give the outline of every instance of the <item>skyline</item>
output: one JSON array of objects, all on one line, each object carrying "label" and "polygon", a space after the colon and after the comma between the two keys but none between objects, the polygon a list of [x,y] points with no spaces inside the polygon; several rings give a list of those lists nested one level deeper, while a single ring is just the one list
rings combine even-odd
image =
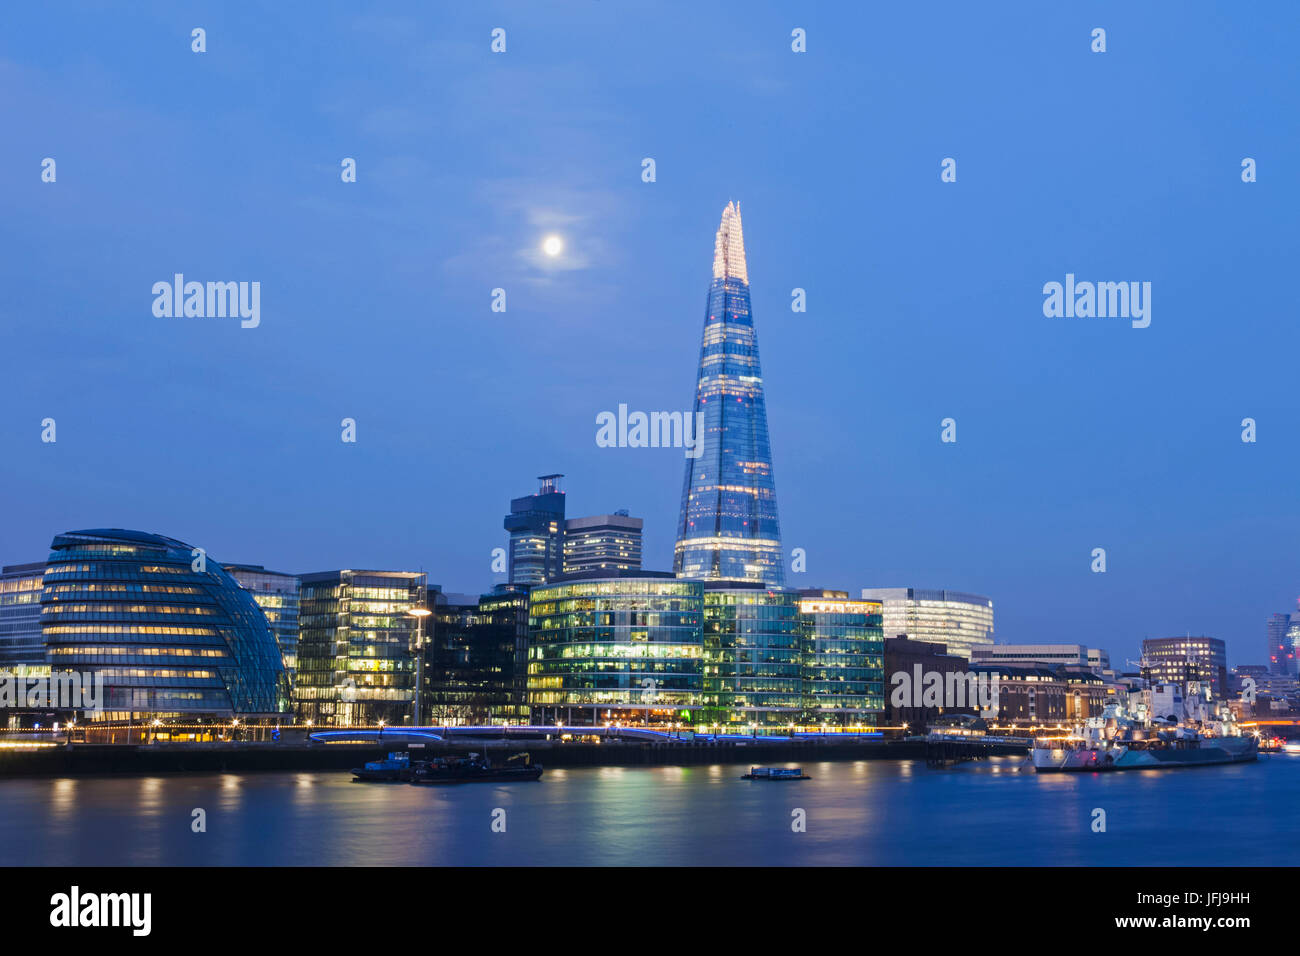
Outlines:
[{"label": "skyline", "polygon": [[[1297,413],[1285,363],[1300,337],[1282,311],[1289,300],[1286,215],[1296,208],[1297,133],[1274,122],[1295,112],[1297,69],[1281,31],[1243,22],[1170,22],[1152,11],[1052,12],[996,24],[949,4],[942,36],[905,11],[811,13],[761,5],[744,24],[704,9],[691,32],[652,17],[634,32],[599,7],[546,15],[504,8],[367,16],[290,7],[248,14],[212,6],[173,12],[157,4],[128,24],[101,10],[55,26],[33,11],[5,10],[0,75],[13,94],[0,108],[11,146],[0,157],[8,229],[0,262],[5,287],[1,493],[12,507],[0,539],[0,564],[41,560],[55,535],[78,528],[131,527],[202,545],[217,558],[303,574],[342,566],[424,570],[448,592],[487,590],[503,512],[543,472],[565,472],[574,515],[628,510],[645,520],[645,568],[670,569],[683,461],[680,449],[599,449],[592,438],[602,408],[680,409],[692,384],[704,262],[721,204],[738,198],[746,209],[752,297],[767,346],[765,376],[785,549],[805,548],[809,567],[788,586],[950,588],[993,598],[998,642],[1077,642],[1133,658],[1142,638],[1194,633],[1224,638],[1233,663],[1262,663],[1268,616],[1297,609]],[[151,284],[179,272],[198,280],[261,281],[261,325],[153,317]],[[1153,324],[1044,317],[1042,284],[1067,276],[1153,282]],[[342,63],[292,39],[304,14],[324,47],[349,45]],[[1092,59],[1084,38],[1095,17],[1106,20],[1112,49]],[[723,164],[701,159],[699,145],[743,133]],[[1186,49],[1214,50],[1215,71],[1188,69]],[[794,21],[809,31],[809,53],[793,56],[787,40]],[[488,31],[509,29],[509,51],[493,59]],[[189,52],[189,27],[207,26],[208,52]],[[1241,156],[1259,159],[1259,182],[1239,181]],[[339,159],[357,157],[358,182],[340,183]],[[1244,416],[1259,420],[1259,443],[1239,441]],[[357,445],[339,443],[342,418],[358,421]],[[549,234],[566,239],[553,261],[537,253]],[[1107,548],[1107,574],[1089,572],[1092,548]],[[44,156],[59,159],[57,183],[39,181]],[[958,182],[941,183],[940,160],[958,158]],[[940,421],[957,418],[958,443],[940,443]],[[808,313],[790,312],[790,289],[807,289]],[[689,93],[701,84],[721,91],[721,108]],[[40,421],[58,420],[57,444],[40,443]],[[508,289],[507,313],[489,311],[494,287]],[[1073,136],[1070,116],[1108,119]],[[657,182],[640,181],[645,156],[657,158]],[[865,132],[835,123],[841,112],[864,119]]]}]

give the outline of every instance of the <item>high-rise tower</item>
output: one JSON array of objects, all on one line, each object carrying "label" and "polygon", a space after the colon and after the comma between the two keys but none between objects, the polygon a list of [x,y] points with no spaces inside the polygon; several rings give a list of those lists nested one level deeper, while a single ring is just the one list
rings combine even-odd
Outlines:
[{"label": "high-rise tower", "polygon": [[697,458],[687,458],[674,565],[676,574],[689,578],[759,581],[774,585],[784,584],[782,550],[757,338],[753,323],[740,212],[735,204],[727,203],[716,238],[714,264],[703,334],[694,411],[703,415],[703,450]]}]

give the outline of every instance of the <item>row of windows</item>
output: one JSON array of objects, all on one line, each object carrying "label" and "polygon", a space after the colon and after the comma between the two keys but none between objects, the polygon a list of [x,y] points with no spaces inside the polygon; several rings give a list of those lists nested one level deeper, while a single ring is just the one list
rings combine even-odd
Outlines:
[{"label": "row of windows", "polygon": [[116,625],[105,625],[84,626],[74,625],[49,625],[42,628],[45,634],[102,634],[147,635],[199,636],[220,636],[222,632],[210,628],[175,626],[154,626],[144,625],[138,626]]},{"label": "row of windows", "polygon": [[157,615],[174,614],[213,616],[219,613],[212,607],[196,605],[183,606],[154,604],[83,604],[60,603],[46,605],[45,614],[94,614],[112,617],[126,615],[153,614]]},{"label": "row of windows", "polygon": [[53,656],[93,657],[121,656],[144,657],[154,656],[165,657],[229,658],[227,650],[214,648],[172,647],[135,647],[115,645],[103,646],[60,646],[48,648],[48,653]]}]

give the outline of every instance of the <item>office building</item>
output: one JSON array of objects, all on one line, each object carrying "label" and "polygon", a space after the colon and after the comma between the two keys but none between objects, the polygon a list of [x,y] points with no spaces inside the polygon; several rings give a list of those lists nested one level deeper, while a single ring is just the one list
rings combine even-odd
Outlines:
[{"label": "office building", "polygon": [[816,589],[799,590],[799,612],[802,626],[801,637],[802,724],[813,727],[854,728],[868,729],[876,727],[884,708],[884,643],[881,605],[876,602],[849,599],[847,592]]},{"label": "office building", "polygon": [[411,724],[415,712],[417,620],[411,609],[429,607],[426,576],[423,572],[360,570],[349,569],[301,575],[297,675],[294,688],[295,708],[301,720],[317,725],[362,726]]},{"label": "office building", "polygon": [[1109,655],[1105,650],[1094,648],[1079,644],[982,644],[972,647],[971,662],[976,663],[1036,664],[1052,667],[1063,666],[1090,670],[1099,674],[1110,668]]},{"label": "office building", "polygon": [[1188,683],[1208,684],[1214,698],[1221,698],[1228,688],[1225,646],[1222,640],[1205,636],[1188,636],[1142,640],[1142,676],[1150,683],[1172,683],[1180,685],[1186,693]]},{"label": "office building", "polygon": [[614,570],[641,570],[643,519],[631,517],[625,509],[611,514],[569,519],[564,524],[563,553],[563,573],[567,575]]},{"label": "office building", "polygon": [[706,674],[704,720],[707,729],[729,733],[749,733],[800,726],[803,720],[802,656],[803,623],[800,616],[800,596],[796,590],[764,586],[755,582],[711,582],[706,582],[703,597],[703,635]]},{"label": "office building", "polygon": [[14,672],[19,668],[43,668],[46,664],[45,646],[41,628],[41,600],[46,563],[42,562],[6,566],[0,569],[0,670]]},{"label": "office building", "polygon": [[514,645],[514,661],[512,671],[512,703],[518,708],[519,722],[526,723],[530,713],[527,701],[529,600],[529,588],[522,585],[505,584],[494,587],[490,593],[482,595],[479,599],[479,609],[482,621],[508,626],[513,633]]},{"label": "office building", "polygon": [[901,587],[885,588],[863,588],[860,596],[865,600],[880,601],[883,606],[883,627],[886,638],[905,635],[914,640],[945,645],[948,653],[971,659],[973,648],[993,643],[993,602],[985,596],[949,590],[931,590]]},{"label": "office building", "polygon": [[696,457],[687,456],[673,569],[681,578],[754,581],[780,586],[784,583],[784,567],[758,343],[752,314],[740,210],[730,202],[724,211],[716,237],[712,284],[709,291],[691,424],[702,420],[702,431],[695,437],[703,442]]},{"label": "office building", "polygon": [[528,585],[545,583],[563,573],[563,543],[565,519],[565,494],[559,487],[560,474],[539,476],[540,486],[538,493],[511,500],[511,512],[504,518],[504,528],[510,535],[508,554],[509,583]]},{"label": "office building", "polygon": [[259,565],[227,564],[225,569],[254,599],[265,615],[280,648],[286,670],[292,683],[296,672],[299,623],[299,578],[295,575],[271,571]]},{"label": "office building", "polygon": [[161,535],[118,529],[67,532],[54,538],[44,578],[41,606],[42,630],[51,670],[98,674],[104,685],[102,711],[94,719],[121,720],[173,717],[281,717],[288,710],[288,682],[279,648],[264,615],[250,595],[217,563],[189,545]]},{"label": "office building", "polygon": [[422,723],[435,725],[478,726],[525,722],[526,714],[523,698],[515,693],[515,624],[513,618],[483,612],[477,599],[472,604],[458,596],[446,601],[440,594],[426,625],[421,712]]},{"label": "office building", "polygon": [[570,577],[531,589],[529,619],[528,697],[534,721],[595,725],[618,723],[662,727],[695,724],[704,689],[704,652],[701,622],[702,585],[661,572],[629,571]]}]

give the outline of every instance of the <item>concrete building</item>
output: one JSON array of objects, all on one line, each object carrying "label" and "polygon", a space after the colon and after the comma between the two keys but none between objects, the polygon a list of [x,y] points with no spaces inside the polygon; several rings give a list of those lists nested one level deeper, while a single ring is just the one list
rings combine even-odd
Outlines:
[{"label": "concrete building", "polygon": [[567,519],[564,527],[563,550],[563,574],[575,574],[613,570],[640,570],[642,562],[642,539],[643,519],[630,517],[625,509],[609,514]]},{"label": "concrete building", "polygon": [[1093,648],[1080,644],[1045,644],[996,644],[980,645],[972,648],[972,663],[992,663],[1042,665],[1052,667],[1063,666],[1083,668],[1099,673],[1110,668],[1109,654],[1104,650]]}]

